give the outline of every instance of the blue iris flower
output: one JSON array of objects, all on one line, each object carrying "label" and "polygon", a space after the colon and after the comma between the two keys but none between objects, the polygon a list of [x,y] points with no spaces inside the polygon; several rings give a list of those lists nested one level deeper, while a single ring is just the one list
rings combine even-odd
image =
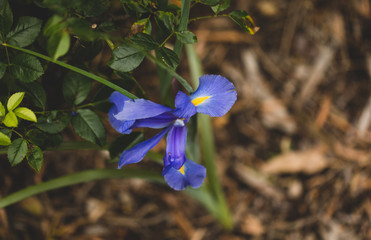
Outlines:
[{"label": "blue iris flower", "polygon": [[199,86],[197,90],[189,96],[180,90],[175,97],[175,109],[170,108],[144,99],[131,99],[117,92],[113,92],[110,97],[110,101],[113,105],[108,114],[111,125],[119,132],[124,134],[128,134],[135,128],[145,127],[163,130],[152,138],[138,144],[132,148],[123,152],[120,157],[118,168],[122,168],[124,165],[141,161],[149,150],[152,149],[167,133],[167,140],[166,153],[163,160],[164,166],[162,174],[170,187],[176,190],[183,190],[189,185],[194,188],[200,187],[203,183],[206,173],[205,167],[190,160],[186,157],[185,152],[187,133],[186,125],[191,117],[198,112],[209,115],[213,117],[220,117],[227,113],[235,102],[237,97],[234,85],[227,79],[218,75],[205,75],[199,78]]}]

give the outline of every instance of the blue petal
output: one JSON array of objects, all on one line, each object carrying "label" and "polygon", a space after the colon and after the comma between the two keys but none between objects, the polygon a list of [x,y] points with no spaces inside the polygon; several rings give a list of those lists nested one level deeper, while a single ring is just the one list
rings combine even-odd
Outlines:
[{"label": "blue petal", "polygon": [[135,99],[133,100],[125,101],[125,104],[121,111],[120,111],[115,115],[114,115],[117,120],[132,120],[143,119],[156,116],[166,112],[168,112],[172,111],[172,109],[162,105],[153,102],[148,100],[142,99]]},{"label": "blue petal", "polygon": [[176,96],[175,101],[175,105],[176,109],[173,112],[173,114],[179,118],[185,118],[188,123],[189,118],[194,115],[197,111],[196,112],[196,108],[194,105],[191,101],[190,97],[183,92],[179,91]]},{"label": "blue petal", "polygon": [[169,186],[175,190],[184,190],[187,186],[191,185],[193,189],[200,187],[203,183],[206,176],[206,169],[204,166],[197,164],[191,160],[187,159],[184,164],[180,170],[175,169],[169,166],[163,170],[167,173],[163,173],[165,180]]},{"label": "blue petal", "polygon": [[184,126],[180,126],[178,127],[174,126],[170,128],[167,138],[166,153],[164,159],[164,167],[171,165],[173,168],[178,169],[182,166],[186,158],[185,155],[185,151],[187,135],[187,130],[185,124]]},{"label": "blue petal", "polygon": [[132,163],[136,163],[142,160],[148,151],[154,147],[168,131],[169,131],[170,127],[165,129],[158,134],[152,138],[138,144],[132,148],[123,152],[120,157],[118,167],[119,169],[123,167],[124,165]]},{"label": "blue petal", "polygon": [[237,98],[237,96],[234,85],[227,79],[219,75],[205,75],[199,78],[199,83],[200,83],[198,88],[190,97],[195,106],[196,106],[197,112],[207,114],[213,117],[220,117],[227,113],[233,105]]},{"label": "blue petal", "polygon": [[147,127],[157,129],[166,127],[172,124],[176,119],[176,117],[171,113],[166,112],[164,113],[154,117],[144,119],[140,119],[136,121],[134,127],[136,128],[143,127]]},{"label": "blue petal", "polygon": [[109,120],[114,129],[119,132],[122,133],[126,134],[130,133],[133,125],[135,121],[134,120],[126,121],[117,120],[114,116],[115,115],[123,109],[126,101],[131,99],[129,98],[124,95],[120,93],[115,91],[111,95],[109,99],[113,104],[111,108],[108,113]]}]

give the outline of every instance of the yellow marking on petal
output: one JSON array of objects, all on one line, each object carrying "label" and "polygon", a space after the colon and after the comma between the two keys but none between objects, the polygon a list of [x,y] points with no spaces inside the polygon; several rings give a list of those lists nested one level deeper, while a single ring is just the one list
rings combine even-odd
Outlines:
[{"label": "yellow marking on petal", "polygon": [[204,97],[199,97],[192,100],[192,103],[196,106],[200,104],[209,98],[210,98],[210,96],[206,96]]},{"label": "yellow marking on petal", "polygon": [[184,175],[185,174],[184,169],[184,165],[178,170]]}]

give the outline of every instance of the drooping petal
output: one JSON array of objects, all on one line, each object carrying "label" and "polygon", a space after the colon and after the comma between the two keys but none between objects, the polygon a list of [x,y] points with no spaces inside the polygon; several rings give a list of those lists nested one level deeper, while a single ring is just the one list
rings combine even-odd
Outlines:
[{"label": "drooping petal", "polygon": [[213,117],[220,117],[227,113],[233,105],[237,99],[237,95],[233,83],[227,79],[219,75],[205,75],[199,78],[199,86],[197,90],[190,96],[192,103],[196,106],[197,112],[207,114]]},{"label": "drooping petal", "polygon": [[170,166],[164,169],[163,174],[165,180],[170,187],[178,191],[183,190],[189,185],[193,188],[197,188],[202,185],[206,176],[206,169],[205,167],[194,162],[186,158],[184,165],[178,170]]},{"label": "drooping petal", "polygon": [[185,125],[181,126],[175,126],[171,127],[167,136],[166,155],[165,153],[164,162],[164,167],[171,165],[173,168],[178,169],[182,166],[186,158],[185,155],[185,151],[187,135],[187,130]]},{"label": "drooping petal", "polygon": [[133,100],[125,101],[125,104],[122,110],[118,112],[114,117],[118,120],[132,120],[143,119],[153,117],[159,115],[163,113],[172,111],[172,109],[162,105],[153,102],[148,100],[142,99],[135,99]]},{"label": "drooping petal", "polygon": [[169,131],[170,127],[168,127],[152,138],[138,144],[132,148],[128,150],[125,150],[121,155],[119,160],[118,169],[122,168],[124,165],[132,163],[136,163],[142,160],[148,151],[154,147],[168,131]]},{"label": "drooping petal", "polygon": [[188,122],[189,118],[195,114],[197,113],[196,108],[194,104],[191,101],[190,97],[183,92],[179,91],[176,96],[175,101],[175,105],[176,109],[173,112],[173,114],[179,118],[183,118],[187,120],[185,121]]},{"label": "drooping petal", "polygon": [[146,127],[157,129],[162,128],[164,128],[172,124],[176,119],[176,118],[172,113],[166,112],[164,113],[154,117],[144,119],[140,119],[135,122],[134,126],[135,128]]},{"label": "drooping petal", "polygon": [[116,91],[111,94],[109,101],[114,104],[113,105],[109,111],[108,114],[109,120],[114,129],[120,133],[122,133],[126,134],[130,133],[135,120],[125,121],[118,120],[113,116],[115,115],[123,109],[126,101],[130,100],[131,99],[122,94]]}]

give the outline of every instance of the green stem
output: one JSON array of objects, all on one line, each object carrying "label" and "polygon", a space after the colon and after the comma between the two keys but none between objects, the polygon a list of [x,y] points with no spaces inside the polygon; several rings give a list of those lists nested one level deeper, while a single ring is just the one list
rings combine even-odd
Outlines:
[{"label": "green stem", "polygon": [[156,58],[149,54],[146,54],[147,58],[156,64],[161,68],[167,71],[170,76],[176,78],[189,93],[192,93],[193,91],[193,89],[189,83],[182,77],[173,70],[167,66],[163,63],[157,60]]},{"label": "green stem", "polygon": [[52,58],[47,56],[30,50],[15,46],[7,44],[8,43],[2,43],[1,45],[5,47],[9,47],[19,51],[38,57],[47,61],[52,62],[56,64],[85,76],[90,78],[107,86],[115,90],[132,99],[134,99],[138,98],[138,97],[113,83],[103,78],[86,71],[68,64],[57,60],[52,59]]},{"label": "green stem", "polygon": [[216,15],[218,14],[215,15],[205,16],[196,17],[188,20],[188,23],[199,20],[212,18],[219,17],[229,17],[229,15],[227,14]]},{"label": "green stem", "polygon": [[[227,229],[232,229],[233,225],[233,221],[223,192],[221,183],[219,178],[217,172],[215,161],[216,158],[215,153],[215,146],[212,127],[211,120],[209,116],[202,114],[198,114],[198,121],[199,125],[198,127],[200,135],[202,156],[204,165],[207,169],[209,188],[211,193],[214,194],[218,204],[219,220],[223,225]],[[195,51],[194,46],[190,44],[186,44],[185,47],[188,58],[192,79],[195,87],[197,87],[199,83],[199,78],[203,73],[200,61]]]},{"label": "green stem", "polygon": [[149,171],[142,170],[136,169],[126,169],[122,170],[112,169],[96,169],[92,170],[88,170],[81,172],[57,178],[35,185],[30,186],[0,199],[0,209],[20,201],[26,198],[40,193],[59,188],[69,186],[80,183],[96,180],[118,178],[140,178],[163,183],[163,178],[160,174]]},{"label": "green stem", "polygon": [[174,35],[174,32],[173,32],[158,46],[161,47]]}]

